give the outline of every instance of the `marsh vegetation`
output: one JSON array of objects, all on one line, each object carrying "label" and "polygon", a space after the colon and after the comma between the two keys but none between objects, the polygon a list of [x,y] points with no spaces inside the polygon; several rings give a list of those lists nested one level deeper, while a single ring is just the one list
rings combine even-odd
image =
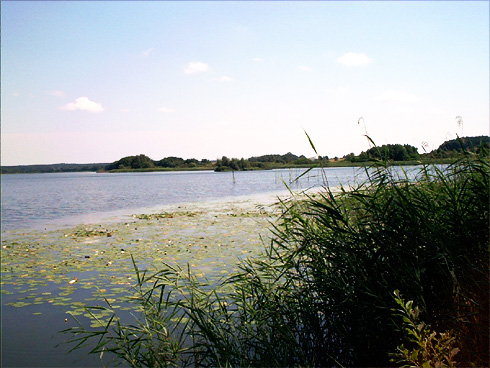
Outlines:
[{"label": "marsh vegetation", "polygon": [[271,224],[272,237],[265,244],[261,255],[242,260],[233,274],[222,280],[198,277],[193,269],[167,264],[154,273],[140,270],[138,259],[134,260],[136,281],[131,298],[140,307],[132,323],[121,319],[109,301],[96,308],[111,315],[96,328],[86,329],[83,324],[66,330],[75,348],[89,345],[94,353],[110,352],[112,356],[135,367],[180,366],[377,366],[404,365],[431,366],[489,366],[489,356],[489,165],[486,151],[482,150],[476,155],[466,155],[444,168],[431,165],[421,166],[416,178],[398,174],[381,161],[365,169],[368,180],[334,193],[326,183],[319,193],[281,201],[278,221]]}]

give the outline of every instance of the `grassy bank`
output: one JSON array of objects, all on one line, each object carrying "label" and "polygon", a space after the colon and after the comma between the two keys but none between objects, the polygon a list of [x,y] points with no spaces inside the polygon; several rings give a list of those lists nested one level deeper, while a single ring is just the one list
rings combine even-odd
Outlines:
[{"label": "grassy bank", "polygon": [[283,201],[279,222],[272,227],[273,239],[265,244],[263,255],[242,261],[237,272],[220,283],[199,279],[191,270],[170,265],[153,274],[139,271],[135,260],[137,280],[132,297],[138,302],[140,314],[133,324],[122,323],[110,305],[99,307],[111,313],[113,317],[97,329],[87,330],[82,326],[68,330],[74,343],[92,344],[94,353],[109,351],[132,366],[171,366],[175,365],[224,366],[384,366],[409,364],[419,366],[488,366],[489,266],[489,164],[485,159],[467,157],[451,164],[444,172],[432,166],[422,166],[416,181],[396,176],[388,166],[370,167],[366,182],[335,194],[326,186],[323,192],[304,198]]}]

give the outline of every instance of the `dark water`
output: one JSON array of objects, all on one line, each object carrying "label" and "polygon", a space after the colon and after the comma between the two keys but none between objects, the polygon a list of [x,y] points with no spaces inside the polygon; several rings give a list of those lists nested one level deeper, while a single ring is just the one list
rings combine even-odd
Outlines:
[{"label": "dark water", "polygon": [[[117,213],[124,213],[128,214],[137,209],[175,203],[197,202],[212,199],[282,191],[286,189],[286,184],[290,185],[292,189],[307,188],[324,184],[319,170],[312,170],[295,183],[289,183],[303,173],[304,169],[217,173],[208,171],[202,172],[169,172],[109,174],[87,173],[21,174],[1,176],[2,230],[28,228],[54,223],[59,224],[75,224],[84,216],[101,217]],[[353,181],[359,170],[354,168],[325,169],[330,187]]]}]

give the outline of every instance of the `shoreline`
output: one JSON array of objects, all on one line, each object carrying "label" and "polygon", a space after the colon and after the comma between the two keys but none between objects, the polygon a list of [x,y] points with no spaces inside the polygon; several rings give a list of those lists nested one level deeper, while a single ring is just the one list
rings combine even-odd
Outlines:
[{"label": "shoreline", "polygon": [[[9,236],[9,234],[20,232],[43,231],[52,231],[61,230],[85,224],[87,225],[100,224],[109,225],[130,220],[134,214],[150,214],[160,212],[167,212],[178,211],[181,207],[198,208],[206,207],[214,208],[221,205],[231,204],[235,202],[244,204],[248,201],[256,205],[269,205],[277,201],[277,197],[284,198],[290,196],[290,192],[286,189],[285,190],[242,195],[236,196],[228,196],[216,198],[207,198],[202,200],[186,202],[181,202],[123,209],[104,212],[90,213],[66,216],[61,218],[53,219],[31,220],[31,223],[26,226],[2,227],[1,232],[3,236]],[[321,187],[306,189],[308,192],[320,189]],[[294,189],[293,193],[299,192]]]},{"label": "shoreline", "polygon": [[[113,303],[122,314],[129,314],[131,306],[122,301],[136,280],[131,255],[141,270],[155,271],[165,263],[185,270],[188,265],[197,278],[216,282],[238,271],[237,264],[241,259],[260,255],[272,234],[270,230],[277,209],[274,205],[280,193],[283,199],[288,191],[216,199],[198,202],[156,206],[141,212],[126,211],[126,216],[106,220],[112,221],[84,223],[52,229],[2,231],[2,260],[1,283],[2,295],[3,363],[7,366],[67,366],[80,367],[93,364],[84,359],[85,355],[67,354],[68,346],[53,348],[67,338],[58,332],[75,325],[75,317],[89,328],[91,322],[82,306],[104,303],[104,297]],[[106,320],[109,315],[100,315],[101,320]],[[42,357],[35,353],[42,351]]]}]

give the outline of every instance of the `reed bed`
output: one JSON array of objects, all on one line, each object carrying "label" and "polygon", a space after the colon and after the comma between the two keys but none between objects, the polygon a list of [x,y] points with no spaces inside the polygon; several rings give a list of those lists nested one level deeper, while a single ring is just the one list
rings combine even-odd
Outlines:
[{"label": "reed bed", "polygon": [[112,320],[96,329],[86,329],[82,323],[65,331],[76,347],[91,345],[94,353],[110,352],[119,360],[136,367],[193,366],[205,367],[240,366],[274,367],[375,366],[489,366],[489,162],[484,152],[481,156],[466,156],[445,168],[424,164],[416,175],[397,175],[382,163],[366,168],[367,181],[333,193],[326,182],[322,191],[296,199],[282,200],[279,221],[270,223],[272,235],[261,256],[242,261],[236,274],[221,281],[199,279],[189,270],[167,265],[154,274],[146,274],[134,263],[137,280],[133,297],[140,309],[135,314],[135,323],[122,323],[114,311]]}]

